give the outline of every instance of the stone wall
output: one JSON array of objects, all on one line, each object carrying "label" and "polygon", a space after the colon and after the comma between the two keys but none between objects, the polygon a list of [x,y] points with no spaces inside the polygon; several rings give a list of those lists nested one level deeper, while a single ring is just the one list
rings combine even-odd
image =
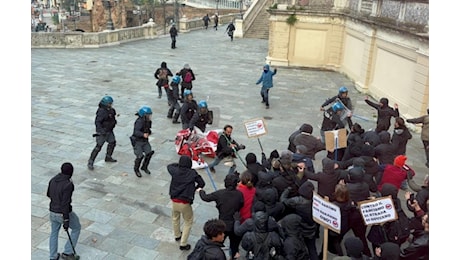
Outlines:
[{"label": "stone wall", "polygon": [[335,12],[326,13],[305,11],[296,11],[297,22],[293,25],[288,25],[285,20],[291,15],[292,11],[286,10],[270,10],[271,15],[270,22],[269,51],[266,62],[274,66],[301,67],[332,70],[344,73],[355,82],[355,87],[361,92],[367,93],[378,100],[382,97],[388,97],[391,104],[398,103],[401,115],[406,118],[419,116],[424,114],[429,104],[429,41],[426,35],[415,33],[365,19],[357,19],[355,15]]}]

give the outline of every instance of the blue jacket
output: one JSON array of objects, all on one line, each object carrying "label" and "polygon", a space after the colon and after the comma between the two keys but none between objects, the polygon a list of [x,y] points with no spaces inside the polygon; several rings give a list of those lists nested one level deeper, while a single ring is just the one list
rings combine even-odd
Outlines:
[{"label": "blue jacket", "polygon": [[262,89],[268,89],[273,87],[273,76],[276,75],[277,71],[277,69],[274,69],[274,71],[270,71],[270,67],[267,63],[265,66],[264,64],[264,71],[263,71],[261,76],[257,82],[256,83],[256,84],[260,84],[262,81]]}]

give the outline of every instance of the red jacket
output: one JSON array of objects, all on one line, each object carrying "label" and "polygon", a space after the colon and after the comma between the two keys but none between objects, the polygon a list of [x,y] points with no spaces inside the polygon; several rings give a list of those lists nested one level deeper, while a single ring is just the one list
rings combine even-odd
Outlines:
[{"label": "red jacket", "polygon": [[405,164],[403,168],[393,165],[387,164],[384,169],[382,178],[378,186],[378,190],[381,191],[382,187],[383,184],[388,183],[392,184],[398,188],[399,190],[400,188],[402,183],[407,177],[407,173],[405,172],[409,171],[412,175],[413,176],[415,176],[415,171]]},{"label": "red jacket", "polygon": [[251,218],[252,214],[251,210],[252,208],[253,200],[256,192],[256,188],[255,187],[249,188],[241,183],[237,185],[237,190],[241,191],[243,195],[244,200],[244,204],[242,208],[240,210],[240,224],[244,223],[245,220]]}]

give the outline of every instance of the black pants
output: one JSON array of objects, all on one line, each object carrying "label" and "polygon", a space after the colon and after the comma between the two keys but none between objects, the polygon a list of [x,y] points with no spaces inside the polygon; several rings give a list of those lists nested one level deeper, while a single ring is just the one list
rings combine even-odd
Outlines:
[{"label": "black pants", "polygon": [[171,38],[172,42],[171,43],[171,48],[174,49],[176,48],[176,38],[177,37],[173,36]]}]

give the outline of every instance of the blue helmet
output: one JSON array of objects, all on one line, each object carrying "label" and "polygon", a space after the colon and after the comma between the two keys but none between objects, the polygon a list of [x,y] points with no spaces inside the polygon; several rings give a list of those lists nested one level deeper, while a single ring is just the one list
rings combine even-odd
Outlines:
[{"label": "blue helmet", "polygon": [[173,75],[172,82],[173,82],[177,84],[179,84],[181,80],[181,77],[179,75],[175,75],[174,77]]},{"label": "blue helmet", "polygon": [[348,92],[348,89],[344,86],[343,86],[339,88],[339,94],[346,93]]},{"label": "blue helmet", "polygon": [[186,89],[186,91],[185,89],[183,93],[185,98],[187,96],[189,95],[192,95],[192,91],[188,89]]},{"label": "blue helmet", "polygon": [[142,117],[145,115],[152,114],[152,112],[151,108],[147,106],[144,106],[140,108],[138,112],[138,114],[141,118]]},{"label": "blue helmet", "polygon": [[199,108],[208,108],[207,102],[203,100],[201,100],[200,102],[199,100],[198,107]]},{"label": "blue helmet", "polygon": [[332,110],[335,112],[340,111],[338,110],[343,110],[344,108],[343,104],[340,102],[335,102],[332,106]]},{"label": "blue helmet", "polygon": [[100,102],[102,105],[107,106],[113,103],[113,98],[111,96],[107,96],[107,95],[103,97]]}]

